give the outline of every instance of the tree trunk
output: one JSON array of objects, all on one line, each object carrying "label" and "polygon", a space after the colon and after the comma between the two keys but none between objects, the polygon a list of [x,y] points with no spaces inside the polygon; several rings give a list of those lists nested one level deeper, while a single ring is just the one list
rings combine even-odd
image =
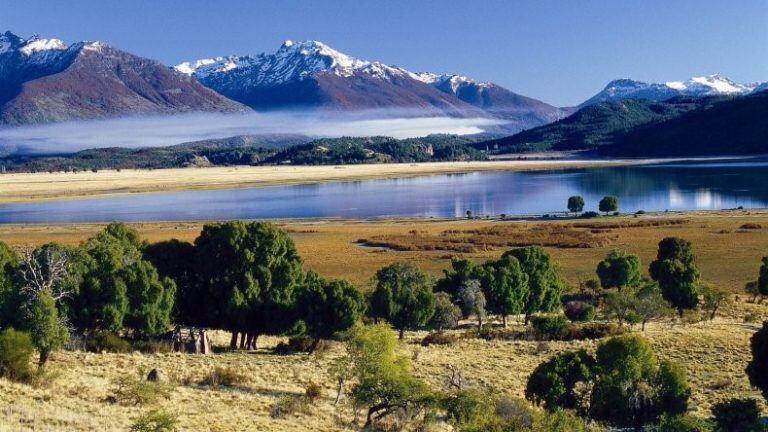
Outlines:
[{"label": "tree trunk", "polygon": [[683,308],[678,308],[678,314],[680,319],[684,318],[683,317]]},{"label": "tree trunk", "polygon": [[641,331],[645,332],[645,328],[647,320],[643,320],[641,326]]},{"label": "tree trunk", "polygon": [[482,317],[478,316],[478,333],[481,333],[482,331],[482,326],[483,322]]},{"label": "tree trunk", "polygon": [[50,351],[49,349],[41,349],[40,351],[38,367],[43,368],[48,360],[49,359]]},{"label": "tree trunk", "polygon": [[248,335],[246,343],[246,349],[251,350],[256,350],[256,343],[257,335],[253,333],[248,333]]},{"label": "tree trunk", "polygon": [[344,379],[342,378],[338,378],[337,381],[337,394],[334,402],[334,406],[338,404],[341,398],[343,391],[344,383]]},{"label": "tree trunk", "polygon": [[314,338],[309,350],[309,354],[310,354],[314,353],[316,349],[320,342],[320,338]]},{"label": "tree trunk", "polygon": [[232,331],[232,334],[230,342],[230,348],[231,350],[235,350],[237,348],[238,332],[236,331]]},{"label": "tree trunk", "polygon": [[503,328],[506,329],[507,327],[507,317],[506,315],[502,315]]},{"label": "tree trunk", "polygon": [[404,339],[404,328],[400,328],[399,331],[399,339],[402,340]]},{"label": "tree trunk", "polygon": [[247,333],[245,332],[241,332],[240,335],[240,341],[239,345],[241,350],[247,349],[246,348],[245,343],[247,335]]},{"label": "tree trunk", "polygon": [[525,313],[524,318],[524,324],[526,327],[529,323],[530,317],[529,313]]}]

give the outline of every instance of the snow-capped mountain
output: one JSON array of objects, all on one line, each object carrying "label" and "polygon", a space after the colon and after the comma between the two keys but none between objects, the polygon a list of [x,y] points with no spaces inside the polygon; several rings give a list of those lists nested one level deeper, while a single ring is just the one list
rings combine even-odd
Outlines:
[{"label": "snow-capped mountain", "polygon": [[748,94],[757,88],[760,83],[746,84],[741,84],[717,74],[706,76],[694,77],[684,81],[671,81],[663,83],[647,83],[630,79],[621,79],[612,81],[600,92],[580,105],[582,107],[604,101],[627,99],[634,99],[665,100],[677,96],[686,96],[697,97],[727,95],[735,96]]},{"label": "snow-capped mountain", "polygon": [[509,120],[513,129],[524,129],[545,123],[562,116],[559,109],[536,100],[515,94],[494,84],[476,81],[456,75],[417,74],[403,68],[374,61],[362,60],[340,52],[318,41],[293,42],[287,40],[275,53],[252,56],[233,56],[212,58],[182,63],[176,66],[176,70],[194,77],[207,86],[226,96],[256,109],[303,108],[325,108],[351,110],[385,108],[403,108],[457,116],[492,116]]},{"label": "snow-capped mountain", "polygon": [[80,42],[69,45],[58,39],[46,39],[35,36],[26,40],[9,31],[0,35],[0,124],[22,124],[97,118],[129,114],[152,113],[171,113],[193,111],[241,111],[247,108],[212,91],[185,75],[174,71],[155,61],[139,57],[111,47],[101,42]]}]

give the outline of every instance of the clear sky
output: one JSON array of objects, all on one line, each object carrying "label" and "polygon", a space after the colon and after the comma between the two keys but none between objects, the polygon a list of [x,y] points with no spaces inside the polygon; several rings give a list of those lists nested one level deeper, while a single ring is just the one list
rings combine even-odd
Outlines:
[{"label": "clear sky", "polygon": [[25,37],[34,34],[71,41],[102,40],[122,49],[172,65],[184,60],[230,54],[255,54],[275,51],[283,40],[320,40],[342,52],[364,59],[381,61],[417,71],[460,73],[478,79],[493,81],[514,91],[561,106],[578,104],[601,89],[610,80],[624,77],[650,81],[682,80],[695,75],[720,73],[740,82],[768,81],[768,0],[637,0],[520,0],[494,1],[306,0],[216,0],[141,1],[137,0],[0,0],[0,27]]}]

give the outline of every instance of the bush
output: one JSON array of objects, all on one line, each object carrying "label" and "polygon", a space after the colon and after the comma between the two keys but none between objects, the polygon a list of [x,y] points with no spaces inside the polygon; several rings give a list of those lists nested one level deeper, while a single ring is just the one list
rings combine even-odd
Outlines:
[{"label": "bush", "polygon": [[147,354],[154,354],[167,353],[174,352],[173,345],[170,341],[154,340],[148,340],[146,341],[138,341],[133,343],[133,349],[137,350],[142,353]]},{"label": "bush", "polygon": [[570,301],[565,305],[564,312],[566,317],[573,322],[578,322],[591,321],[595,315],[595,307],[585,302],[577,301]]},{"label": "bush", "polygon": [[200,384],[206,386],[217,387],[221,386],[226,387],[231,387],[245,383],[247,380],[247,376],[236,369],[232,367],[220,367],[218,366],[201,379]]},{"label": "bush", "polygon": [[737,432],[755,432],[763,430],[760,423],[760,409],[757,401],[753,399],[732,399],[728,401],[719,403],[713,406],[712,411],[718,431]]},{"label": "bush", "polygon": [[656,432],[707,432],[713,430],[707,421],[688,415],[682,415],[670,416],[666,415],[661,417],[659,424],[656,429]]},{"label": "bush", "polygon": [[270,409],[270,417],[275,418],[284,418],[298,412],[307,413],[309,409],[306,398],[304,396],[293,395],[289,396],[286,396],[278,400]]},{"label": "bush", "polygon": [[176,416],[163,410],[151,410],[138,418],[133,424],[130,429],[131,432],[169,432],[177,430],[178,420]]},{"label": "bush", "polygon": [[568,337],[571,329],[571,324],[565,316],[561,315],[540,315],[532,317],[531,322],[536,337],[540,339],[555,340],[562,340]]},{"label": "bush", "polygon": [[171,389],[166,383],[155,381],[147,381],[142,378],[135,376],[124,376],[117,379],[115,382],[116,387],[113,398],[116,402],[127,405],[139,405],[156,403],[161,398],[169,398]]},{"label": "bush", "polygon": [[600,216],[599,213],[592,211],[588,211],[583,213],[578,217],[584,219],[588,219],[595,218]]},{"label": "bush", "polygon": [[305,396],[308,402],[312,404],[319,398],[322,396],[322,387],[316,383],[310,381],[305,388]]},{"label": "bush", "polygon": [[129,342],[115,334],[107,331],[98,330],[93,332],[88,338],[86,342],[86,350],[91,352],[102,353],[100,352],[117,353],[128,353],[132,352],[132,348]]},{"label": "bush", "polygon": [[756,223],[745,223],[740,226],[740,229],[747,230],[757,230],[762,229],[762,226],[760,224]]},{"label": "bush", "polygon": [[437,331],[429,334],[423,338],[421,343],[423,346],[436,345],[450,345],[457,341],[458,337],[455,335],[447,333],[441,331]]},{"label": "bush", "polygon": [[611,336],[615,336],[623,334],[627,331],[625,327],[613,323],[599,322],[591,322],[572,326],[569,337],[570,340],[584,340],[599,339]]},{"label": "bush", "polygon": [[34,351],[34,347],[30,335],[27,333],[8,328],[0,332],[0,376],[6,377],[13,380],[23,381],[28,379],[33,375],[30,366],[30,359]]},{"label": "bush", "polygon": [[[276,354],[283,355],[288,355],[298,353],[305,353],[312,352],[312,348],[315,341],[314,339],[308,336],[303,335],[289,338],[287,342],[281,342],[276,345],[274,351]],[[314,352],[319,354],[325,352],[330,349],[332,342],[322,339],[318,341],[314,349]]]}]

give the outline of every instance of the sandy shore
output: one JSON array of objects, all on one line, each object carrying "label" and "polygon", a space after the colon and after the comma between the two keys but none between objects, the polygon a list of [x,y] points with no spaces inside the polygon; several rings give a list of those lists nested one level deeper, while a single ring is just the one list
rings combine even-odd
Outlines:
[{"label": "sandy shore", "polygon": [[518,171],[650,164],[654,163],[679,161],[684,159],[582,159],[578,160],[522,160],[389,164],[322,166],[255,166],[163,169],[155,170],[133,170],[68,173],[8,173],[0,175],[0,203],[31,201],[133,193],[191,190],[238,188],[346,180],[413,176],[430,174],[487,171]]}]

